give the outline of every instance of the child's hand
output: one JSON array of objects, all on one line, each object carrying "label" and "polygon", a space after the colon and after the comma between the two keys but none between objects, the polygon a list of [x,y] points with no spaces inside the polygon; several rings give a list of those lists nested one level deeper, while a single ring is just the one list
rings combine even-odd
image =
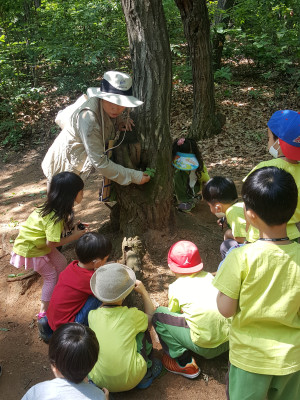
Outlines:
[{"label": "child's hand", "polygon": [[137,293],[142,294],[147,293],[146,289],[144,285],[140,280],[136,280],[135,286],[134,289]]},{"label": "child's hand", "polygon": [[140,185],[144,184],[150,181],[150,177],[149,175],[144,173],[142,178],[140,182]]},{"label": "child's hand", "polygon": [[130,118],[127,119],[122,121],[118,124],[118,130],[121,131],[132,131],[132,127],[135,126],[133,120]]},{"label": "child's hand", "polygon": [[109,398],[109,393],[108,389],[107,389],[103,387],[102,390],[103,391],[105,395],[105,399],[108,400]]},{"label": "child's hand", "polygon": [[88,224],[82,223],[79,221],[78,221],[74,228],[73,234],[71,235],[77,236],[75,237],[79,238],[84,234],[88,232],[89,230]]}]

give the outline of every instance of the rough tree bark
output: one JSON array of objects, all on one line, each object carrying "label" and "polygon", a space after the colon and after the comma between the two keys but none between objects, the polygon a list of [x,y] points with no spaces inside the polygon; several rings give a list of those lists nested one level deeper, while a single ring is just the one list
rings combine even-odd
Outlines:
[{"label": "rough tree bark", "polygon": [[182,21],[183,21],[185,35],[188,43],[192,67],[194,100],[193,107],[193,119],[190,134],[191,137],[198,139],[208,137],[221,132],[222,125],[225,123],[225,118],[216,114],[214,95],[214,85],[212,63],[212,54],[210,38],[210,23],[206,4],[206,0],[175,0],[176,4],[180,11]]},{"label": "rough tree bark", "polygon": [[122,5],[126,21],[132,61],[134,95],[144,101],[143,105],[134,110],[135,129],[141,146],[141,160],[140,167],[143,171],[147,167],[156,169],[155,177],[148,183],[141,186],[137,185],[117,186],[117,195],[120,212],[119,218],[120,224],[120,229],[124,236],[131,236],[142,235],[148,228],[161,230],[168,226],[172,212],[172,198],[173,192],[171,158],[171,139],[169,129],[169,122],[171,95],[171,55],[165,19],[161,0],[122,0]]}]

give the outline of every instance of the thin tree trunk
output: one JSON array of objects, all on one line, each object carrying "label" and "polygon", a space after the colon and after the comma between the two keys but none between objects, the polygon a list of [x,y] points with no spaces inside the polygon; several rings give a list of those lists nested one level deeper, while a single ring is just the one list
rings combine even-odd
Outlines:
[{"label": "thin tree trunk", "polygon": [[223,29],[226,29],[228,26],[230,18],[229,18],[228,14],[224,16],[224,14],[220,11],[226,11],[234,6],[235,0],[218,0],[218,4],[215,19],[214,17],[213,26],[214,31],[213,34],[213,62],[214,70],[221,69],[221,61],[225,39],[225,33],[218,33],[214,27],[220,24],[223,24]]},{"label": "thin tree trunk", "polygon": [[214,95],[214,83],[212,65],[212,53],[210,39],[210,25],[207,7],[205,0],[175,0],[180,12],[184,27],[185,34],[189,47],[192,68],[194,104],[193,107],[193,119],[190,134],[191,137],[198,139],[208,137],[221,132],[222,124],[226,121],[222,117],[216,114]]}]

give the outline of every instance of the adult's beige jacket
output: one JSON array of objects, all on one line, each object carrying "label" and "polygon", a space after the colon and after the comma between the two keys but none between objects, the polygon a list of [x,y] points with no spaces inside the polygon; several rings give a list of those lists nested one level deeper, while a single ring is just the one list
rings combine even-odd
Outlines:
[{"label": "adult's beige jacket", "polygon": [[[93,167],[105,177],[114,181],[121,185],[127,185],[131,183],[139,184],[142,178],[144,172],[126,168],[111,161],[105,153],[105,145],[110,140],[114,140],[117,132],[116,127],[118,119],[113,120],[102,110],[101,101],[98,97],[91,97],[78,108],[72,115],[70,119],[55,140],[49,149],[42,163],[42,169],[49,182],[54,174],[64,171],[71,171],[80,175],[84,180],[88,175]],[[102,122],[101,113],[103,113],[103,124]]]}]

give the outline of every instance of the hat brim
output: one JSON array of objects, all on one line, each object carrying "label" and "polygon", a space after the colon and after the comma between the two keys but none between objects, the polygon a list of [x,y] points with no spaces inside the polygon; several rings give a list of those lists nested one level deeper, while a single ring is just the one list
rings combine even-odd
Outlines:
[{"label": "hat brim", "polygon": [[137,97],[131,96],[127,96],[119,94],[118,94],[103,92],[99,89],[101,88],[88,88],[87,93],[88,97],[97,97],[99,98],[120,106],[127,107],[137,107],[143,104],[144,103],[136,98]]},{"label": "hat brim", "polygon": [[190,274],[194,273],[199,272],[203,269],[203,262],[195,266],[187,268],[181,267],[174,263],[169,261],[168,265],[172,272],[177,273],[182,275],[186,274]]},{"label": "hat brim", "polygon": [[[133,270],[127,266],[123,265],[123,267],[126,268],[127,273],[128,271],[129,276],[132,281],[132,284],[123,292],[116,297],[112,298],[109,299],[104,297],[99,289],[102,286],[98,284],[101,280],[101,273],[98,272],[103,266],[97,269],[93,275],[92,276],[90,282],[90,287],[95,297],[99,300],[105,303],[112,303],[117,302],[126,298],[133,289],[135,285],[136,281],[136,276]],[[104,266],[110,266],[114,264],[115,263],[110,263],[112,264],[107,264]]]},{"label": "hat brim", "polygon": [[296,161],[300,161],[300,147],[293,146],[285,142],[281,139],[279,137],[279,142],[283,155],[289,159]]}]

